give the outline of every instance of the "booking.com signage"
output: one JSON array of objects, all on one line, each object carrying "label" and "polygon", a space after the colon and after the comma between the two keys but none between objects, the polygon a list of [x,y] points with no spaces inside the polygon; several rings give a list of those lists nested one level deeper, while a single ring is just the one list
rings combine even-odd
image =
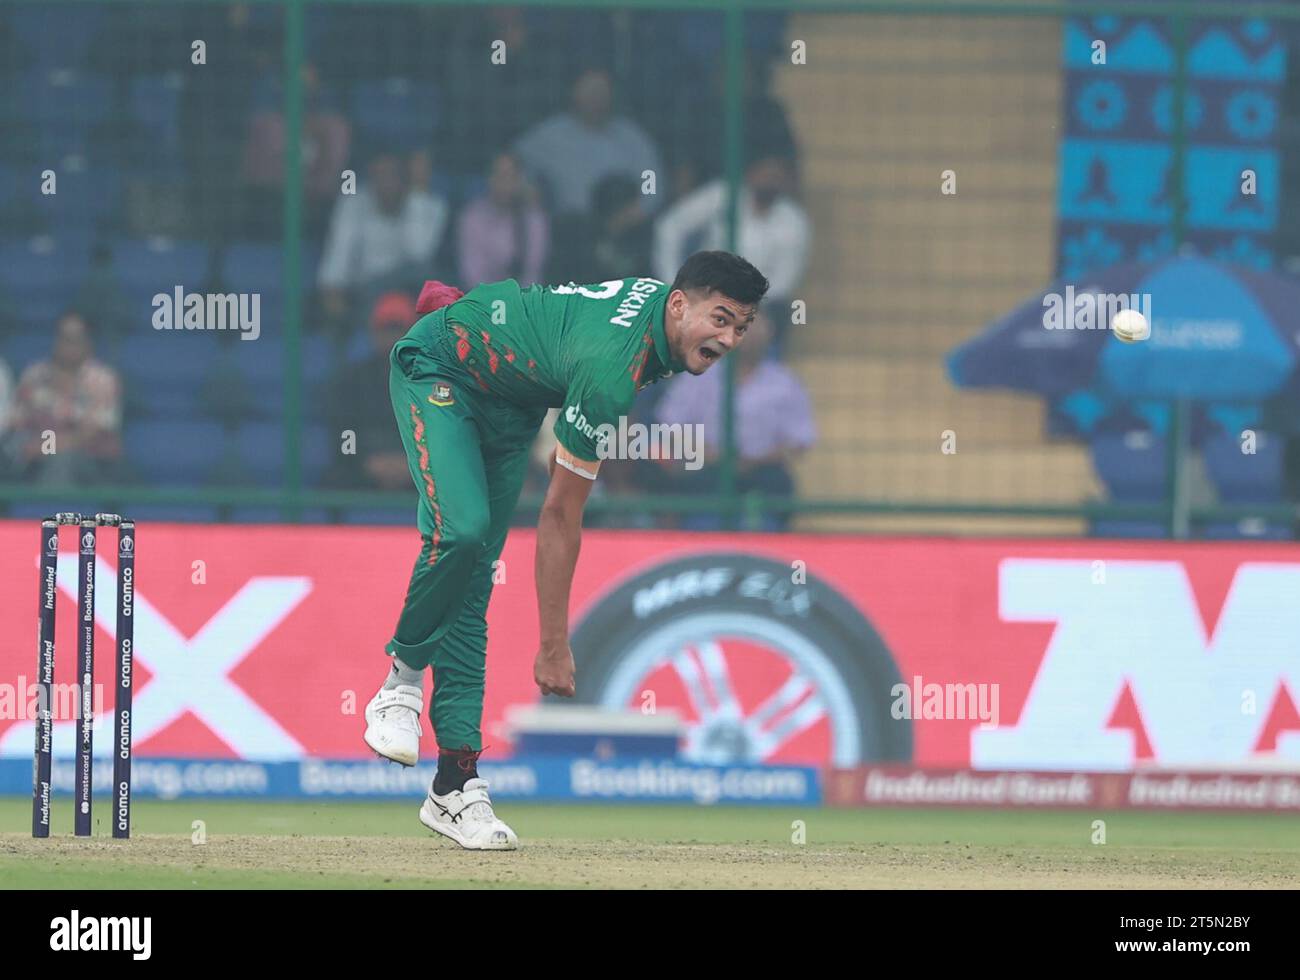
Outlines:
[{"label": "booking.com signage", "polygon": [[[998,541],[594,531],[586,535],[572,593],[578,701],[640,712],[675,711],[685,734],[676,761],[601,758],[587,770],[530,759],[535,790],[592,798],[799,799],[816,788],[760,778],[768,767],[791,773],[879,765],[956,769],[1117,772],[1141,765],[1230,768],[1258,763],[1300,766],[1300,545],[1081,541]],[[194,792],[232,781],[308,794],[377,778],[362,740],[362,710],[388,668],[384,652],[420,543],[415,531],[395,528],[182,526],[145,523],[138,530],[135,733],[139,779]],[[532,570],[534,535],[520,529],[506,543],[490,613],[483,764],[513,765],[507,707],[537,702],[531,667],[538,633]],[[27,522],[0,522],[0,675],[0,767],[30,780],[35,633],[36,534]],[[110,692],[116,579],[112,556],[100,556],[97,575],[98,647],[95,682]],[[73,621],[77,557],[70,549],[57,568],[61,623]],[[55,682],[75,685],[72,633],[60,635]],[[72,759],[75,718],[55,719],[55,756]],[[101,727],[96,749],[109,751],[108,729]]]},{"label": "booking.com signage", "polygon": [[[489,781],[494,799],[507,800],[714,805],[784,805],[820,803],[821,791],[818,770],[806,767],[711,767],[661,759],[609,760],[551,757],[516,757],[504,762],[479,764],[479,774]],[[302,760],[290,762],[145,758],[134,761],[133,796],[169,800],[189,797],[291,799],[418,799],[433,781],[437,766],[433,760],[409,768],[374,760]],[[0,759],[0,796],[31,793],[31,765],[16,759]],[[55,794],[72,794],[75,775],[73,762],[65,761],[53,765],[52,777]],[[109,767],[101,766],[95,771],[96,792],[109,790]]]}]

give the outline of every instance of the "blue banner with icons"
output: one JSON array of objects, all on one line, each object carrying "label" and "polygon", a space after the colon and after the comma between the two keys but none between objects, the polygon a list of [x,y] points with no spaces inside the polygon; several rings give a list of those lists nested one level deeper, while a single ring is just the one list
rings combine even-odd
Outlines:
[{"label": "blue banner with icons", "polygon": [[[1160,18],[1099,16],[1069,18],[1064,25],[1064,128],[1059,165],[1057,251],[1058,273],[1070,278],[1125,261],[1150,261],[1172,253],[1171,223],[1174,217],[1175,51],[1172,21]],[[1184,241],[1207,256],[1266,269],[1273,263],[1272,237],[1278,223],[1280,166],[1278,139],[1281,89],[1286,75],[1286,43],[1272,22],[1253,18],[1236,20],[1189,20],[1184,37],[1188,45],[1183,106]],[[1254,194],[1243,193],[1243,170],[1255,173]],[[1100,63],[1099,42],[1104,43],[1104,63]]]}]

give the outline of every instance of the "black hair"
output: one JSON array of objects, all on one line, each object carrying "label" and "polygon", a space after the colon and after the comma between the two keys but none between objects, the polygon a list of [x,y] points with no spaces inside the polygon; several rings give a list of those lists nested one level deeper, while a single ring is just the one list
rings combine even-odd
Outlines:
[{"label": "black hair", "polygon": [[762,300],[769,287],[768,279],[749,262],[740,256],[724,251],[699,251],[688,258],[676,275],[670,291],[700,289],[710,292],[717,292],[743,304],[756,305]]}]

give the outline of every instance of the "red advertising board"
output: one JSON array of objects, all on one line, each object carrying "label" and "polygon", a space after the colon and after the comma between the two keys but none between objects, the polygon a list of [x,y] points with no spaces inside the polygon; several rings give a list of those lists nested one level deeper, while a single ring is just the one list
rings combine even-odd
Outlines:
[{"label": "red advertising board", "polygon": [[[962,769],[1121,772],[1137,764],[1230,768],[1255,761],[1300,762],[1300,546],[1079,541],[1005,541],[588,531],[571,596],[581,701],[681,713],[687,724],[685,753],[696,761],[766,761],[852,768],[877,763]],[[140,755],[270,759],[365,757],[359,714],[387,669],[383,654],[419,543],[412,530],[341,527],[144,525],[137,530],[136,727]],[[0,755],[30,754],[33,731],[24,695],[35,674],[38,529],[34,521],[0,523]],[[510,535],[490,611],[485,738],[492,756],[510,751],[502,721],[508,705],[536,701],[530,666],[537,639],[531,531]],[[104,530],[99,565],[97,682],[109,688],[115,591],[113,532]],[[76,554],[69,534],[60,556],[57,681],[72,684]],[[56,746],[72,744],[69,721],[56,725]]]},{"label": "red advertising board", "polygon": [[1187,772],[1152,770],[1118,773],[949,770],[869,767],[861,769],[828,771],[824,778],[824,802],[831,806],[974,807],[1038,809],[1121,809],[1235,811],[1268,811],[1300,813],[1300,774],[1274,773]]}]

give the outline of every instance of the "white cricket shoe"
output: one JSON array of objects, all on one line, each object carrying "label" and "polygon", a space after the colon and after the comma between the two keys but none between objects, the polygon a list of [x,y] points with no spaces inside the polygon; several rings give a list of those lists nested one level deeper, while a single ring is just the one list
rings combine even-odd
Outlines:
[{"label": "white cricket shoe", "polygon": [[381,756],[405,766],[416,766],[419,754],[419,741],[422,733],[420,721],[423,710],[422,690],[413,686],[401,685],[391,689],[381,689],[366,706],[364,714],[367,725],[364,735],[365,744]]},{"label": "white cricket shoe", "polygon": [[451,839],[466,849],[501,850],[513,850],[517,848],[517,836],[511,828],[495,816],[489,797],[486,779],[474,778],[467,781],[463,789],[440,796],[433,793],[432,785],[420,810],[420,821],[427,827]]}]

